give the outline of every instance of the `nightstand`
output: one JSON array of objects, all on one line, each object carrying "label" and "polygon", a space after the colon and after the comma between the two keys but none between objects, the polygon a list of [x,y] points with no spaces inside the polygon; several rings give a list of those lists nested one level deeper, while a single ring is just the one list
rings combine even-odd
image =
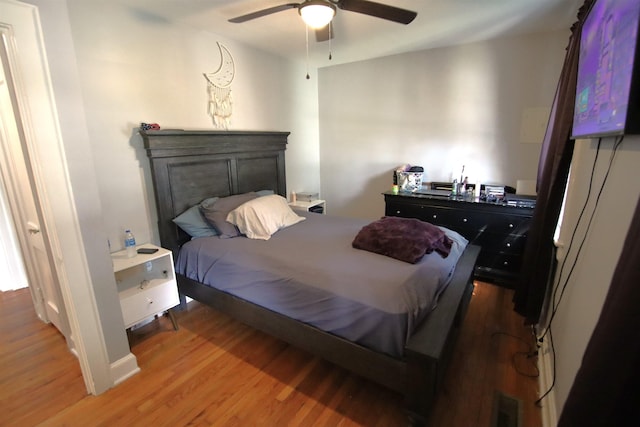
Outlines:
[{"label": "nightstand", "polygon": [[171,251],[151,244],[138,245],[137,248],[154,248],[159,250],[152,254],[137,254],[133,258],[128,258],[125,249],[111,254],[124,323],[127,329],[148,318],[167,311],[175,329],[178,329],[177,321],[171,309],[179,304],[179,298]]},{"label": "nightstand", "polygon": [[319,213],[326,214],[326,200],[317,199],[317,200],[308,201],[304,201],[298,200],[294,202],[290,202],[289,205],[292,209]]}]

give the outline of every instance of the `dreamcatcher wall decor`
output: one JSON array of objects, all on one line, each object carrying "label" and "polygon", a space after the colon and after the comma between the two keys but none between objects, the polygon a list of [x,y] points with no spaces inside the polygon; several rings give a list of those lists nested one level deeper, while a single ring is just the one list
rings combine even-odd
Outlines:
[{"label": "dreamcatcher wall decor", "polygon": [[233,58],[228,49],[223,45],[218,42],[217,43],[221,56],[221,62],[219,67],[214,73],[202,73],[207,81],[207,89],[209,97],[208,104],[208,114],[212,117],[214,126],[220,129],[228,129],[232,113],[232,97],[231,84],[235,75],[235,66]]}]

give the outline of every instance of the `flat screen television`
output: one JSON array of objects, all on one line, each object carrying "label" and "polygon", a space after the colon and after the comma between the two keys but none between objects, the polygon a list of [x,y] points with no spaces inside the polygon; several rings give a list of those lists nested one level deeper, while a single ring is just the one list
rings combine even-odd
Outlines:
[{"label": "flat screen television", "polygon": [[572,139],[600,137],[640,133],[640,60],[638,50],[638,29],[640,17],[640,0],[596,0],[588,13],[581,32],[579,59],[572,133]]}]

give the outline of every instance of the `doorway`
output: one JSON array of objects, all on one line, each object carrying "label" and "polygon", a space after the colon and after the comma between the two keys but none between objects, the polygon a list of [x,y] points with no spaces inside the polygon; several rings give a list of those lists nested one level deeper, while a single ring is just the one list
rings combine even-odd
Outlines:
[{"label": "doorway", "polygon": [[37,168],[30,158],[23,121],[20,113],[15,77],[12,73],[11,59],[10,29],[0,26],[0,34],[2,41],[0,45],[0,145],[3,191],[6,196],[8,211],[10,212],[23,264],[38,317],[45,322],[53,324],[64,337],[70,350],[74,349],[71,337],[68,319],[55,269],[49,234],[45,225],[42,200],[38,185]]},{"label": "doorway", "polygon": [[15,290],[24,288],[28,286],[27,278],[15,230],[15,226],[9,208],[4,183],[0,175],[0,292]]}]

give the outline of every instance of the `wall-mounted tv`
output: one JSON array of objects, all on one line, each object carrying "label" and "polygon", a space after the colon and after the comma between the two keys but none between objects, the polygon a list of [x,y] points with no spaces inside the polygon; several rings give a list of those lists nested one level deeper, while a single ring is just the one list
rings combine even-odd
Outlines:
[{"label": "wall-mounted tv", "polygon": [[572,133],[572,139],[609,136],[640,133],[640,55],[638,51],[638,29],[640,18],[640,0],[596,0],[592,6],[583,25],[581,34],[575,104]]}]

